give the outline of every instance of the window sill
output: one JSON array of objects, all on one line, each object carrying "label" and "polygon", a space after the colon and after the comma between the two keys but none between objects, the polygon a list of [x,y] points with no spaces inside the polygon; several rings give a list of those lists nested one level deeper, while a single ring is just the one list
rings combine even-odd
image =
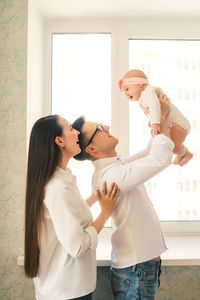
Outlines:
[{"label": "window sill", "polygon": [[[182,236],[176,235],[165,235],[165,241],[168,248],[166,252],[161,255],[162,263],[163,266],[191,266],[200,265],[200,235],[191,235],[193,236],[186,235]],[[110,266],[111,240],[111,231],[106,228],[99,235],[99,241],[97,249],[97,266]],[[24,265],[24,257],[20,255],[17,259],[17,265],[22,266]]]},{"label": "window sill", "polygon": [[[163,266],[183,266],[200,265],[200,235],[195,235],[191,236],[187,235],[182,236],[174,235],[165,235],[165,239],[166,245],[168,249],[166,252],[161,255],[162,263]],[[110,238],[111,232],[104,230],[99,236],[99,243],[97,249],[97,266],[110,266],[110,261],[111,245]]]}]

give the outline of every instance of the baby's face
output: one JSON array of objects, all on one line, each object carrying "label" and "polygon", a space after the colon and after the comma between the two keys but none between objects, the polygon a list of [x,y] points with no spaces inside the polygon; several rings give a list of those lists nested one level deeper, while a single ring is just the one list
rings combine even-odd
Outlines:
[{"label": "baby's face", "polygon": [[128,86],[122,86],[121,89],[122,93],[124,93],[128,99],[128,100],[133,101],[138,101],[141,95],[141,88],[140,90],[139,85],[130,85]]}]

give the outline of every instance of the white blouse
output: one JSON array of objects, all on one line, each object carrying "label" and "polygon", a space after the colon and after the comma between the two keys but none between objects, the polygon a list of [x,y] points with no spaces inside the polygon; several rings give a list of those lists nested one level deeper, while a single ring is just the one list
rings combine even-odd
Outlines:
[{"label": "white blouse", "polygon": [[146,191],[144,183],[170,165],[172,160],[174,144],[169,138],[159,133],[151,142],[146,149],[135,156],[130,157],[126,160],[122,160],[118,157],[105,158],[96,160],[93,162],[95,169],[93,176],[92,183],[93,190],[100,189],[105,180],[109,186],[111,182],[116,182],[120,191],[112,216],[114,227],[114,231],[111,240],[112,244],[111,263],[114,268],[123,268],[152,259],[160,255],[167,249],[162,234],[159,221]]},{"label": "white blouse", "polygon": [[94,290],[96,286],[96,260],[97,232],[93,226],[90,226],[93,221],[89,207],[82,198],[76,184],[76,179],[71,173],[69,169],[64,170],[57,168],[53,176],[46,186],[44,203],[45,213],[45,220],[42,225],[40,240],[40,250],[39,275],[33,279],[35,287],[36,295],[36,300],[60,300],[76,298],[88,294]]}]

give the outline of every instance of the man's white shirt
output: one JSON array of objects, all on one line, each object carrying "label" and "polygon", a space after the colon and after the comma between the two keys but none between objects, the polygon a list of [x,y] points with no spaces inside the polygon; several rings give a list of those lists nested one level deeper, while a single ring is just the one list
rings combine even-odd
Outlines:
[{"label": "man's white shirt", "polygon": [[92,180],[92,187],[94,192],[102,187],[103,182],[106,181],[108,186],[113,182],[117,183],[120,191],[115,208],[112,214],[112,218],[114,226],[114,231],[111,240],[112,244],[111,263],[114,268],[123,268],[152,259],[161,255],[167,249],[163,237],[161,230],[160,223],[145,188],[144,183],[156,175],[171,164],[173,153],[174,144],[169,138],[159,133],[151,142],[146,150],[142,151],[138,154],[123,160],[118,157],[104,158],[93,161],[95,169]]}]

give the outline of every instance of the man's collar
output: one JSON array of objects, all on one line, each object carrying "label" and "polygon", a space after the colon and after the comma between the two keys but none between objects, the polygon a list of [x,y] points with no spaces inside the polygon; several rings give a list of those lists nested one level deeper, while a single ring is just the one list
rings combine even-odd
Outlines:
[{"label": "man's collar", "polygon": [[120,162],[121,160],[119,156],[115,156],[113,157],[109,157],[105,158],[97,159],[93,161],[92,162],[95,168],[104,167],[111,164]]}]

